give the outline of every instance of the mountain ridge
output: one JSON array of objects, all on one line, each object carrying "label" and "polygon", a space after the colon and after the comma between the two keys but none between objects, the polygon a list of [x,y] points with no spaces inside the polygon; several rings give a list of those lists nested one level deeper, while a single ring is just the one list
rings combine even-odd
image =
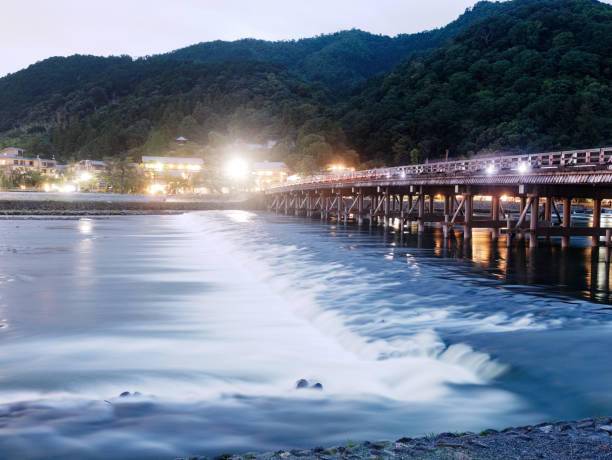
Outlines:
[{"label": "mountain ridge", "polygon": [[[81,56],[47,59],[0,80],[0,147],[17,143],[32,150],[66,159],[168,151],[168,142],[182,134],[195,142],[197,154],[221,154],[222,147],[244,138],[259,142],[271,137],[278,141],[269,158],[287,161],[296,169],[307,172],[336,157],[369,165],[401,163],[443,156],[446,149],[459,156],[494,149],[514,150],[577,147],[612,140],[609,111],[612,45],[610,7],[594,0],[515,0],[507,2],[480,2],[442,29],[392,37],[375,35],[355,29],[300,40],[273,42],[250,39],[201,43],[147,58]],[[572,132],[571,111],[581,126],[579,135]],[[570,69],[591,66],[585,77]],[[587,130],[589,118],[595,128]],[[557,115],[546,114],[547,107]]]}]

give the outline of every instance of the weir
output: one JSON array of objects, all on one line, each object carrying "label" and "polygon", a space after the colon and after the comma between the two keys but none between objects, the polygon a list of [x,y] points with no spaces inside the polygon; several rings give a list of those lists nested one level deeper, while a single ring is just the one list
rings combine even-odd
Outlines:
[{"label": "weir", "polygon": [[[272,211],[319,217],[323,220],[333,218],[347,222],[352,219],[361,226],[367,220],[371,226],[381,224],[388,228],[396,221],[401,232],[416,222],[417,232],[423,232],[425,225],[442,226],[445,239],[461,231],[466,242],[470,239],[474,228],[488,228],[494,241],[503,234],[509,247],[514,239],[523,240],[527,236],[531,248],[537,247],[539,238],[561,237],[561,247],[568,247],[572,236],[591,237],[591,245],[612,247],[611,230],[601,227],[602,200],[612,200],[612,147],[604,148],[518,155],[497,155],[468,160],[450,161],[314,176],[296,182],[279,185],[265,191],[268,209]],[[573,226],[571,216],[578,207],[572,205],[578,200],[592,202],[592,225],[588,227]],[[514,213],[510,206],[518,201],[518,209]],[[475,196],[480,206],[475,210]],[[484,211],[482,202],[489,203]]]}]

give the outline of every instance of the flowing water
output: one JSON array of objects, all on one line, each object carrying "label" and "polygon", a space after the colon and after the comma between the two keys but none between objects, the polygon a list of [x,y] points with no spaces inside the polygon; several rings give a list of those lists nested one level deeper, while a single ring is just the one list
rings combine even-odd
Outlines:
[{"label": "flowing water", "polygon": [[[419,236],[313,220],[228,210],[169,216],[132,216],[97,219],[2,220],[0,228],[0,458],[162,458],[338,444],[353,440],[391,439],[443,431],[464,431],[612,413],[612,371],[608,356],[612,343],[608,272],[603,253],[590,250],[587,239],[577,238],[572,248],[562,252],[557,241],[534,250],[517,247],[507,251],[503,240],[494,245],[485,232],[476,232],[470,245],[458,239],[444,242],[436,229]],[[295,388],[297,379],[322,383],[323,390]],[[119,398],[125,390],[139,395]]]}]

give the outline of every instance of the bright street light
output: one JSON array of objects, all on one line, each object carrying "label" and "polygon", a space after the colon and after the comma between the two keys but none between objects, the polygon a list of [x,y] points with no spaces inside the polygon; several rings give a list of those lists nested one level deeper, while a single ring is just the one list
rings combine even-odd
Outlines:
[{"label": "bright street light", "polygon": [[529,166],[527,162],[520,162],[518,166],[518,169],[519,173],[525,173],[529,170]]},{"label": "bright street light", "polygon": [[229,177],[236,180],[238,179],[242,179],[246,178],[249,173],[249,166],[247,162],[239,158],[235,158],[230,161],[226,166],[226,172]]},{"label": "bright street light", "polygon": [[492,175],[496,173],[496,169],[494,165],[493,164],[489,164],[486,169],[486,173],[489,175]]}]

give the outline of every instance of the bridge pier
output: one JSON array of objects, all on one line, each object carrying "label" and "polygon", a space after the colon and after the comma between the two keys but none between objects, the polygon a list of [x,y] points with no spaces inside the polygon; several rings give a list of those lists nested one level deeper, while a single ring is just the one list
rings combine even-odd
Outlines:
[{"label": "bridge pier", "polygon": [[390,224],[390,197],[389,190],[388,187],[384,193],[383,191],[384,205],[384,211],[383,224],[385,228],[388,228]]},{"label": "bridge pier", "polygon": [[609,270],[610,258],[611,251],[612,245],[612,229],[606,229],[605,240],[605,244],[606,248],[605,257],[606,269]]},{"label": "bridge pier", "polygon": [[470,193],[464,193],[463,195],[465,215],[464,218],[464,239],[471,239],[472,235],[473,206],[473,195]]},{"label": "bridge pier", "polygon": [[[601,199],[595,198],[593,201],[593,221],[592,228],[599,230],[601,227]],[[599,234],[593,234],[591,244],[593,247],[598,247],[600,238]]]},{"label": "bridge pier", "polygon": [[404,215],[404,197],[403,193],[402,193],[398,195],[399,215],[399,224],[400,234],[403,235],[404,231],[405,224]]},{"label": "bridge pier", "polygon": [[[447,240],[449,236],[449,229],[450,231],[449,224],[449,215],[447,214],[444,215],[444,219],[443,232],[444,240]],[[446,204],[446,199],[445,202]]]},{"label": "bridge pier", "polygon": [[[544,210],[543,221],[544,225],[548,228],[552,227],[552,214],[553,202],[553,198],[549,196],[548,195],[545,199]],[[548,241],[550,241],[550,236],[547,235],[545,238]]]},{"label": "bridge pier", "polygon": [[370,227],[374,227],[374,223],[375,215],[374,217],[375,212],[378,207],[378,197],[375,192],[371,197],[370,201],[371,205],[370,206],[370,210],[369,219]]},{"label": "bridge pier", "polygon": [[[494,194],[491,198],[491,220],[497,225],[499,218],[500,199],[499,196]],[[497,241],[499,232],[497,226],[491,228],[491,238],[493,241]]]},{"label": "bridge pier", "polygon": [[418,197],[418,210],[417,229],[418,233],[422,233],[424,230],[424,222],[425,200],[425,196],[421,187],[421,191]]},{"label": "bridge pier", "polygon": [[361,226],[363,225],[363,221],[364,203],[364,199],[363,194],[361,188],[360,188],[357,195],[358,205],[358,225]]},{"label": "bridge pier", "polygon": [[530,229],[529,248],[536,248],[538,244],[537,230],[538,226],[539,214],[539,197],[536,195],[532,197],[531,203],[530,218]]},{"label": "bridge pier", "polygon": [[[565,197],[567,198],[563,198],[563,206],[562,227],[568,230],[571,224],[571,198]],[[570,241],[570,236],[565,233],[562,237],[562,248],[566,248],[569,247]]]},{"label": "bridge pier", "polygon": [[443,194],[443,213],[445,216],[449,214],[450,212],[450,206],[449,195],[445,194],[444,196]]},{"label": "bridge pier", "polygon": [[551,226],[552,224],[552,209],[553,203],[552,205],[553,198],[549,196],[547,196],[545,200],[544,213],[544,219],[543,219],[547,226]]}]

